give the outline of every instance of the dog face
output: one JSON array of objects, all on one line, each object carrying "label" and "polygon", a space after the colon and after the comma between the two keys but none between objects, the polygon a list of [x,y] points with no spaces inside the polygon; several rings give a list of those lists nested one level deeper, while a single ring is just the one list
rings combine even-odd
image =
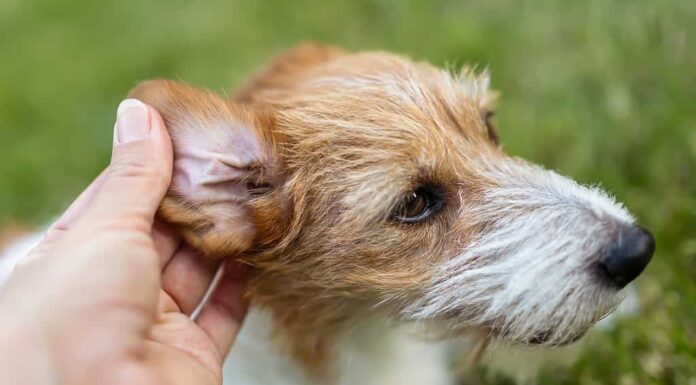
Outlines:
[{"label": "dog face", "polygon": [[355,317],[380,311],[402,319],[443,322],[454,334],[481,327],[494,337],[520,343],[561,344],[575,340],[619,303],[621,289],[644,269],[654,249],[653,239],[620,204],[598,189],[585,187],[553,172],[503,153],[491,121],[489,77],[464,70],[459,76],[388,53],[347,54],[328,47],[303,46],[278,58],[251,80],[229,101],[184,85],[162,81],[144,83],[131,93],[161,111],[175,143],[175,178],[161,211],[193,244],[212,257],[239,257],[258,268],[249,288],[252,299],[274,311],[279,325],[291,328],[296,336],[328,334]]}]

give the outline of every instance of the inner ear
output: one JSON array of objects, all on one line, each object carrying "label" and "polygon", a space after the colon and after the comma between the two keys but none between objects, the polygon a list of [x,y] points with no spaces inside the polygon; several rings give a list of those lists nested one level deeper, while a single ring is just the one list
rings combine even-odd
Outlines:
[{"label": "inner ear", "polygon": [[277,171],[276,144],[273,135],[274,116],[272,112],[259,107],[235,104],[213,93],[172,81],[156,80],[141,83],[128,95],[150,105],[160,112],[173,142],[174,154],[174,171],[170,188],[160,208],[160,215],[167,221],[175,225],[190,244],[212,257],[222,257],[242,253],[256,244],[265,221],[274,220],[273,216],[280,215],[280,204],[276,188],[280,179]]}]

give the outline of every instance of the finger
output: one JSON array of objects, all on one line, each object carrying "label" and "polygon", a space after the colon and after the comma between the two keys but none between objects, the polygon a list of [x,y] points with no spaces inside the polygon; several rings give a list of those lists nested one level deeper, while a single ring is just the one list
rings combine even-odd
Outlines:
[{"label": "finger", "polygon": [[115,126],[114,143],[111,163],[108,169],[108,173],[99,192],[84,218],[91,221],[108,220],[128,220],[131,224],[134,219],[145,220],[145,224],[151,225],[155,212],[169,185],[172,169],[172,149],[170,140],[161,117],[154,109],[135,99],[127,99],[119,105],[117,121]]},{"label": "finger", "polygon": [[185,246],[177,251],[165,268],[162,275],[162,288],[173,300],[177,305],[179,310],[186,315],[190,315],[203,298],[211,283],[217,269],[218,263],[213,261],[206,260],[200,253],[195,251],[189,247]]},{"label": "finger", "polygon": [[243,297],[246,281],[247,267],[235,261],[228,261],[225,265],[225,270],[220,283],[206,303],[204,304],[196,321],[214,343],[223,358],[227,355],[237,335],[247,311],[248,305]]},{"label": "finger", "polygon": [[181,244],[181,237],[176,234],[168,225],[159,219],[155,219],[152,230],[152,237],[156,251],[159,257],[160,267],[162,270],[171,259]]}]

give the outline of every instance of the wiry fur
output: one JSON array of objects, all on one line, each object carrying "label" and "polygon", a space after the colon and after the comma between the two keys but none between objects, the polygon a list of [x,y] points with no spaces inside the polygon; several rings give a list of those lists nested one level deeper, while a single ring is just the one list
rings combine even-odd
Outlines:
[{"label": "wiry fur", "polygon": [[[509,159],[498,165],[489,165],[488,178],[497,181],[496,185],[483,193],[484,201],[477,203],[467,215],[468,221],[486,230],[464,247],[463,252],[443,264],[438,275],[428,286],[424,298],[410,305],[406,312],[415,319],[449,318],[453,329],[484,325],[495,336],[514,341],[533,341],[550,345],[563,344],[579,338],[587,328],[614,308],[620,300],[614,287],[603,285],[598,273],[592,274],[601,255],[615,238],[618,227],[633,222],[632,217],[601,190],[583,187],[555,173],[517,160]],[[466,196],[461,196],[461,200],[466,207]],[[583,252],[582,259],[577,256],[579,250]]]},{"label": "wiry fur", "polygon": [[[200,196],[216,186],[192,183],[185,189],[176,182],[163,205],[162,215],[179,226],[190,241],[214,257],[235,256],[256,268],[247,290],[252,303],[270,313],[278,340],[311,377],[327,380],[340,372],[338,342],[350,329],[371,316],[445,324],[450,334],[461,334],[476,329],[492,337],[519,343],[561,344],[575,339],[617,304],[619,291],[603,283],[594,266],[600,252],[608,247],[618,228],[634,221],[623,208],[600,190],[583,187],[561,176],[504,154],[485,118],[492,101],[488,75],[465,70],[459,76],[397,55],[380,52],[351,54],[326,46],[304,45],[279,57],[237,91],[230,101],[172,82],[152,82],[138,88],[131,94],[161,110],[175,141],[175,155],[179,163],[187,159],[189,147],[201,146],[183,135],[198,126],[197,135],[219,138],[215,130],[226,127],[258,151],[245,162],[235,163],[224,183],[232,183],[234,194],[209,206]],[[444,200],[443,210],[420,224],[402,224],[389,219],[395,207],[410,192],[424,185],[436,187]],[[237,142],[223,141],[204,145],[234,151]],[[252,193],[257,186],[266,186],[263,194]],[[210,115],[218,118],[210,128]],[[218,154],[207,160],[216,164]]]}]

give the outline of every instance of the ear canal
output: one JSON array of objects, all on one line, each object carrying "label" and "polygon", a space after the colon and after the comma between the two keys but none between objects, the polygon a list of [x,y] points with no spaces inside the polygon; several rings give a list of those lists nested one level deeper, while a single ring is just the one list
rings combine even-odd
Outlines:
[{"label": "ear canal", "polygon": [[155,80],[141,83],[129,93],[129,97],[136,98],[150,105],[160,112],[173,142],[174,152],[174,173],[170,189],[160,207],[160,215],[178,228],[186,241],[212,258],[219,258],[242,253],[254,245],[262,223],[257,220],[259,216],[254,213],[255,207],[264,207],[263,218],[268,218],[269,207],[277,206],[266,198],[277,184],[275,173],[275,144],[271,133],[274,120],[271,112],[254,107],[233,104],[210,92],[172,81]]}]

